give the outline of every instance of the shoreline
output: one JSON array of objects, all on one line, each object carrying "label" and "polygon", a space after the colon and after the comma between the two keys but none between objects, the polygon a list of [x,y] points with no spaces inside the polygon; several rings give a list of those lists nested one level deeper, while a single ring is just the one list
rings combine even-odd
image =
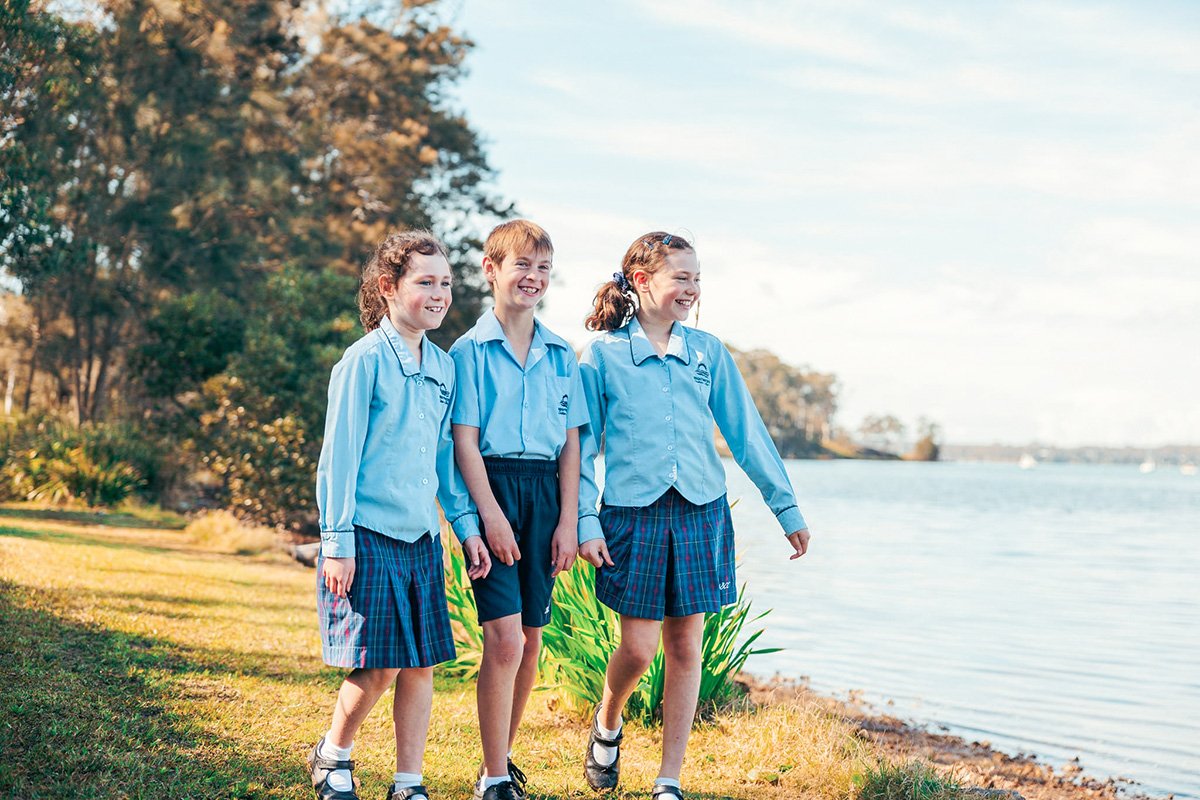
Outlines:
[{"label": "shoreline", "polygon": [[1121,777],[1096,778],[1085,773],[1075,759],[1058,769],[1030,754],[1008,754],[983,741],[971,741],[961,736],[930,731],[927,726],[882,712],[865,701],[845,700],[815,692],[805,682],[778,675],[767,678],[744,672],[738,678],[754,705],[776,705],[817,706],[854,728],[857,735],[891,757],[921,759],[933,765],[935,769],[986,796],[1005,797],[1014,793],[1027,800],[1170,800],[1175,794],[1158,795],[1145,792],[1135,780]]}]

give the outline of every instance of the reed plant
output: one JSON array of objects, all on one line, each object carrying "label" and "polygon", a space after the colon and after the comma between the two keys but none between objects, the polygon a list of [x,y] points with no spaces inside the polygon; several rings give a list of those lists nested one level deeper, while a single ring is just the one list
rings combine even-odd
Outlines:
[{"label": "reed plant", "polygon": [[[547,689],[555,691],[568,707],[584,714],[601,700],[608,660],[620,641],[619,615],[597,600],[595,592],[595,568],[580,560],[573,569],[558,576],[554,591],[551,621],[543,631],[541,677]],[[770,610],[753,616],[742,585],[736,603],[706,617],[702,645],[702,669],[699,703],[702,714],[726,707],[740,692],[734,679],[753,655],[776,652],[781,648],[755,648],[765,629],[748,630],[751,625],[766,616]],[[443,668],[452,674],[471,677],[477,674],[483,644],[461,548],[451,545],[446,570],[447,597],[459,656]],[[661,648],[626,706],[625,717],[650,725],[660,718],[665,674],[664,658]]]}]

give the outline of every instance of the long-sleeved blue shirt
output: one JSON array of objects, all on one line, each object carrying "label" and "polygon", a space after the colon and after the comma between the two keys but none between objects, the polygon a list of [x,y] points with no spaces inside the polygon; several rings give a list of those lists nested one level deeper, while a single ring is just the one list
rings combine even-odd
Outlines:
[{"label": "long-sleeved blue shirt", "polygon": [[[592,423],[582,430],[581,508],[585,502],[595,509],[598,493],[594,462],[602,436],[605,453],[604,504],[644,508],[673,487],[688,501],[699,505],[715,500],[726,492],[724,469],[714,443],[714,424],[720,429],[736,461],[754,482],[787,535],[806,527],[783,464],[731,354],[715,336],[674,323],[665,357],[660,357],[635,317],[624,327],[598,336],[585,347],[579,362]],[[579,542],[604,537],[597,516],[580,518]]]},{"label": "long-sleeved blue shirt", "polygon": [[318,465],[316,495],[318,504],[323,554],[327,557],[351,557],[355,556],[354,525],[358,525],[399,540],[411,542],[439,531],[436,498],[460,541],[479,533],[479,517],[454,461],[450,420],[455,384],[454,366],[449,356],[425,337],[422,342],[420,367],[386,314],[379,327],[350,346],[332,370],[324,439]]}]

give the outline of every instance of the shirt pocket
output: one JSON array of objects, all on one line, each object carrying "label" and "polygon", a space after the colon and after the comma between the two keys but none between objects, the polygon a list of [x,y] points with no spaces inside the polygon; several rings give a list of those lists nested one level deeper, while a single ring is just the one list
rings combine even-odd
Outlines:
[{"label": "shirt pocket", "polygon": [[564,420],[566,419],[570,402],[580,400],[580,398],[570,398],[570,377],[551,375],[546,378],[547,401],[548,411]]}]

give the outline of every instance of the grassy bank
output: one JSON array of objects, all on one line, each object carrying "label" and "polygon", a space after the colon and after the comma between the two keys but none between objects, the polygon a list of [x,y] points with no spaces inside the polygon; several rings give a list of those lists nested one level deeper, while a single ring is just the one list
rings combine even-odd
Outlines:
[{"label": "grassy bank", "polygon": [[[302,763],[306,750],[325,728],[341,672],[321,665],[313,604],[313,573],[281,555],[233,556],[199,548],[169,521],[146,516],[68,515],[0,507],[0,624],[5,648],[0,664],[0,795],[18,797],[235,797],[310,798]],[[685,782],[698,798],[757,798],[946,797],[946,783],[919,776],[904,783],[901,765],[876,778],[879,751],[855,727],[820,702],[793,701],[726,712],[696,727],[685,768]],[[594,797],[583,782],[580,763],[586,724],[548,691],[535,694],[517,755],[538,797]],[[466,797],[479,759],[472,685],[439,675],[425,774],[438,799]],[[359,735],[355,753],[365,798],[381,798],[394,767],[388,703],[385,698]],[[656,772],[659,731],[630,726],[624,753],[623,797],[644,797]]]}]

